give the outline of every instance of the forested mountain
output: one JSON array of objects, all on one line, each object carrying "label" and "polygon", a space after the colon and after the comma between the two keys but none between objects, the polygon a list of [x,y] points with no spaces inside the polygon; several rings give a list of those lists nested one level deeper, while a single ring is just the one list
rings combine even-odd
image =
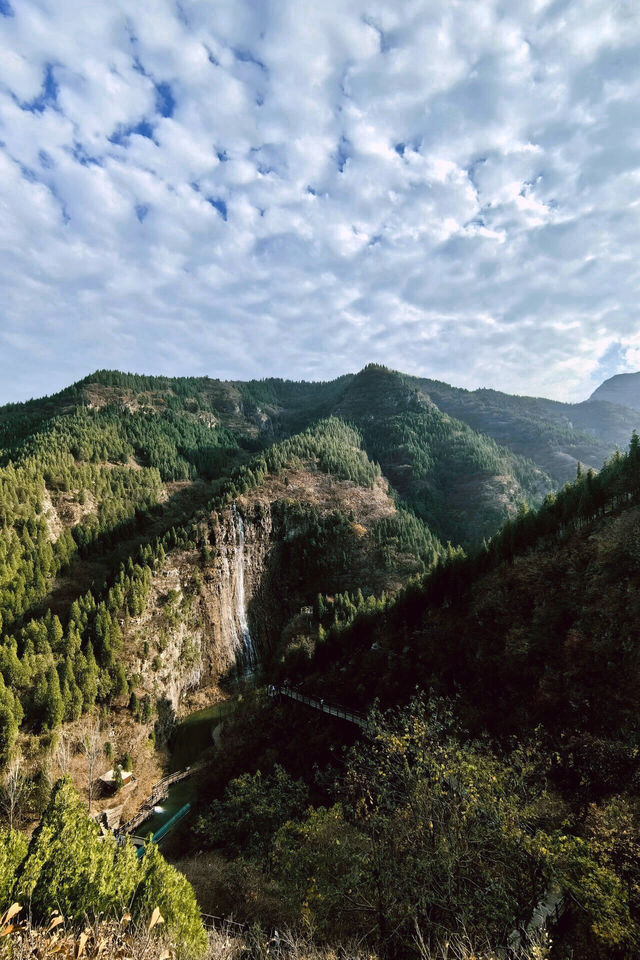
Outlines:
[{"label": "forested mountain", "polygon": [[[201,378],[172,379],[101,371],[52,397],[0,409],[0,594],[3,694],[12,739],[22,719],[46,729],[130,688],[120,651],[123,647],[123,616],[141,616],[154,574],[166,554],[180,546],[201,547],[203,519],[245,494],[261,494],[269,480],[292,468],[309,468],[365,490],[383,484],[389,506],[379,510],[359,549],[372,557],[364,583],[347,576],[350,536],[345,537],[338,586],[380,588],[382,581],[373,568],[385,570],[394,589],[413,570],[425,569],[441,555],[445,541],[471,546],[490,536],[525,503],[540,504],[553,482],[536,464],[444,412],[426,393],[427,386],[443,407],[456,406],[468,418],[474,395],[410,378],[371,364],[357,375],[317,384],[271,380],[238,384]],[[517,444],[512,435],[522,426],[525,408],[534,433],[550,450],[561,432],[556,404],[486,393],[481,411],[501,406],[503,419],[513,415],[505,438],[525,452],[540,452],[523,430]],[[317,542],[326,512],[307,491],[306,524]],[[620,414],[615,428],[628,419],[628,410],[611,407]],[[567,444],[578,443],[577,435],[566,428]],[[603,404],[581,405],[598,413]],[[345,516],[356,516],[342,499]]]},{"label": "forested mountain", "polygon": [[541,398],[515,396],[488,389],[468,391],[436,381],[409,377],[412,383],[442,409],[512,450],[531,459],[560,484],[574,477],[578,463],[597,469],[616,448],[624,449],[633,430],[639,426],[638,412],[621,396],[617,399],[607,393],[599,394],[604,386],[595,391],[589,401],[573,404],[562,403]]},{"label": "forested mountain", "polygon": [[[637,714],[640,691],[637,650],[640,609],[637,604],[640,470],[640,443],[635,435],[626,456],[615,455],[598,475],[586,470],[556,495],[548,496],[537,512],[522,509],[485,548],[467,557],[452,550],[421,583],[414,583],[396,599],[318,597],[314,611],[318,634],[308,659],[289,653],[275,678],[362,710],[407,704],[400,714],[375,720],[361,749],[355,747],[327,795],[337,805],[305,815],[297,808],[288,824],[263,829],[263,851],[250,854],[255,862],[273,857],[270,876],[288,910],[313,879],[317,899],[312,914],[321,928],[363,933],[351,904],[366,905],[380,892],[377,937],[392,942],[390,956],[404,952],[411,924],[443,930],[454,940],[456,928],[481,941],[504,942],[516,917],[526,929],[536,905],[557,904],[552,943],[538,948],[540,957],[634,958],[640,949],[637,853],[640,833]],[[234,858],[237,790],[252,810],[250,781],[232,780],[214,816],[224,813],[225,830],[201,821],[199,838]],[[245,728],[242,739],[245,763],[250,742],[263,772],[272,762]],[[304,772],[295,749],[278,757],[296,776]],[[324,858],[322,849],[333,842],[342,850]],[[416,688],[428,692],[428,701],[415,700]]]},{"label": "forested mountain", "polygon": [[[372,365],[328,383],[167,378],[99,371],[56,395],[0,408],[0,794],[9,826],[38,827],[29,846],[22,834],[8,833],[0,859],[2,896],[26,899],[40,921],[58,895],[74,912],[101,911],[113,919],[124,903],[112,886],[83,889],[94,858],[109,857],[142,922],[162,884],[181,886],[155,850],[137,868],[131,848],[102,845],[70,780],[93,811],[126,822],[171,762],[177,718],[242,686],[221,756],[200,775],[198,804],[173,854],[193,881],[204,912],[238,914],[265,927],[310,922],[327,943],[358,937],[381,956],[416,957],[416,922],[435,945],[467,933],[502,950],[516,927],[526,931],[537,903],[559,888],[584,908],[565,910],[559,929],[568,948],[591,960],[632,958],[640,940],[640,879],[627,864],[636,835],[636,723],[640,684],[637,666],[640,448],[636,436],[623,456],[638,415],[632,409],[597,399],[575,405],[455,388]],[[351,729],[288,719],[287,707],[261,697],[261,685],[287,683],[372,714],[362,744]],[[191,894],[184,916],[161,900],[173,933],[185,927],[194,956],[205,942]],[[135,784],[119,787],[119,803],[93,793],[97,776],[134,765]],[[54,834],[84,836],[87,856],[75,848],[58,872]],[[186,854],[200,850],[218,878],[202,880]],[[615,845],[616,817],[627,826],[621,853]],[[100,747],[88,769],[89,741]]]},{"label": "forested mountain", "polygon": [[635,433],[627,454],[614,456],[598,474],[583,471],[557,494],[548,496],[537,512],[524,509],[479,550],[467,556],[451,550],[419,584],[415,582],[381,610],[356,612],[334,627],[318,647],[311,665],[313,684],[328,689],[338,684],[343,699],[361,708],[377,699],[390,704],[410,696],[418,676],[422,685],[449,695],[463,692],[470,721],[503,733],[540,723],[561,730],[608,737],[635,737],[640,678],[635,638],[640,637],[640,608],[636,589],[640,580],[640,441]]}]

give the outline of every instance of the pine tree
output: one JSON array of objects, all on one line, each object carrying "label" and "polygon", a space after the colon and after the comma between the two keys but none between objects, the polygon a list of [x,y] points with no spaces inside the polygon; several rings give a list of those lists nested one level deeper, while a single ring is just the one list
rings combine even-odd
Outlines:
[{"label": "pine tree", "polygon": [[69,778],[63,778],[55,787],[48,806],[30,842],[26,858],[19,871],[14,886],[13,897],[29,907],[36,921],[48,921],[53,909],[59,909],[64,916],[93,916],[100,912],[113,916],[121,915],[132,899],[136,884],[135,855],[128,844],[119,852],[113,835],[101,836],[97,824],[89,818],[83,803]]},{"label": "pine tree", "polygon": [[177,869],[166,862],[155,844],[147,844],[142,862],[142,877],[133,908],[134,912],[140,916],[149,916],[157,906],[165,921],[168,930],[181,946],[185,955],[200,956],[206,950],[207,938],[202,923],[200,912],[193,889],[187,880]]},{"label": "pine tree", "polygon": [[17,737],[18,725],[13,712],[7,704],[0,701],[0,762],[5,760],[15,743]]},{"label": "pine tree", "polygon": [[52,664],[48,669],[46,677],[46,694],[44,706],[44,713],[43,722],[45,727],[50,730],[55,729],[62,721],[64,717],[64,704],[61,692],[57,670]]}]

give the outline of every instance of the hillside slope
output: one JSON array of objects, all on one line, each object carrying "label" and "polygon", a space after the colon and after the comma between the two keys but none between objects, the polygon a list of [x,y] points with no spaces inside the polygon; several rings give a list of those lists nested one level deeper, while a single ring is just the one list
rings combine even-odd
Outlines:
[{"label": "hillside slope", "polygon": [[640,412],[640,373],[617,374],[603,382],[591,395],[588,402],[607,402],[624,406]]},{"label": "hillside slope", "polygon": [[[204,680],[213,681],[232,665],[245,615],[265,656],[277,647],[305,647],[306,625],[291,621],[320,594],[341,594],[373,596],[396,591],[414,574],[428,570],[443,552],[442,542],[473,544],[489,537],[527,501],[536,504],[552,489],[551,480],[538,466],[442,411],[409,377],[372,364],[356,375],[316,384],[281,381],[233,383],[200,378],[171,379],[100,371],[53,397],[0,409],[0,604],[5,745],[15,738],[16,723],[43,732],[80,715],[96,703],[123,703],[134,692],[158,698],[166,686],[177,708],[185,691]],[[242,535],[245,553],[260,543],[239,608],[238,545]],[[230,513],[232,507],[247,526],[241,535]],[[176,580],[170,591],[157,585],[158,576]],[[282,584],[282,603],[274,604],[276,579]],[[165,598],[178,592],[175,609]]]},{"label": "hillside slope", "polygon": [[640,426],[640,416],[624,400],[594,393],[588,402],[573,404],[562,403],[542,398],[515,396],[488,389],[467,391],[433,380],[410,378],[411,382],[443,410],[468,424],[475,430],[488,435],[511,450],[532,460],[552,477],[557,485],[574,478],[578,462],[597,470],[616,448],[625,449],[633,430]]},{"label": "hillside slope", "polygon": [[383,609],[357,617],[351,625],[333,632],[317,649],[311,668],[313,680],[361,707],[378,697],[387,704],[411,695],[415,683],[451,695],[460,695],[469,721],[498,733],[528,730],[540,723],[557,733],[585,733],[611,740],[622,739],[635,744],[640,703],[640,600],[640,442],[635,434],[628,455],[611,460],[599,475],[583,474],[557,496],[548,498],[537,513],[521,512],[516,522],[509,522],[485,549],[468,558],[453,556]]},{"label": "hillside slope", "polygon": [[443,540],[455,543],[476,543],[491,535],[509,515],[514,515],[521,501],[539,503],[552,488],[551,479],[531,461],[497,444],[487,434],[481,434],[441,410],[420,392],[402,375],[371,364],[351,380],[334,410],[335,414],[360,427],[365,448],[371,457],[381,464],[383,471],[399,494]]},{"label": "hillside slope", "polygon": [[[211,772],[192,839],[211,872],[194,858],[186,866],[211,910],[238,897],[244,916],[280,924],[311,915],[318,929],[378,940],[382,955],[400,957],[421,955],[408,941],[416,925],[435,943],[443,931],[499,944],[497,954],[507,956],[539,916],[552,927],[550,940],[543,938],[537,955],[555,960],[636,960],[640,943],[640,781],[638,775],[640,684],[640,441],[635,434],[627,454],[613,458],[598,475],[584,472],[534,512],[522,509],[479,553],[469,557],[451,549],[435,569],[394,598],[319,596],[309,617],[307,649],[289,651],[271,673],[279,698],[258,704],[230,738],[223,767]],[[328,704],[354,707],[367,717],[363,729],[326,715]],[[312,695],[311,704],[297,702],[292,687]]]}]

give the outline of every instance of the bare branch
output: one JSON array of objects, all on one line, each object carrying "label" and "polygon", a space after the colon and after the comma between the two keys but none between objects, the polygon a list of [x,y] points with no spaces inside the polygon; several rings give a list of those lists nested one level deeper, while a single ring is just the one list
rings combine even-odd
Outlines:
[{"label": "bare branch", "polygon": [[12,830],[20,815],[22,806],[27,790],[27,782],[23,770],[23,762],[22,755],[18,752],[13,755],[8,765],[5,776],[2,792],[2,804],[9,822],[9,828]]},{"label": "bare branch", "polygon": [[84,734],[80,743],[80,747],[84,755],[87,762],[88,788],[88,809],[90,814],[92,808],[95,774],[95,767],[98,759],[102,751],[102,747],[99,720],[93,719],[87,723]]}]

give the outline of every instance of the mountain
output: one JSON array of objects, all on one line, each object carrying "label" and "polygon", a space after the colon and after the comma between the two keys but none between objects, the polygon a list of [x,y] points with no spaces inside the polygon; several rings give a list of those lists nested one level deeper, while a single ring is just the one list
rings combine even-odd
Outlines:
[{"label": "mountain", "polygon": [[421,393],[428,397],[442,410],[466,423],[475,430],[491,437],[498,443],[521,455],[529,458],[550,475],[557,485],[574,478],[578,463],[597,469],[616,448],[625,449],[633,430],[640,426],[640,418],[632,404],[620,405],[623,401],[607,396],[596,396],[597,392],[586,402],[570,404],[545,399],[510,395],[487,389],[469,391],[431,380],[409,378]]},{"label": "mountain", "polygon": [[361,709],[376,698],[389,704],[410,696],[419,677],[420,686],[459,697],[470,722],[501,735],[541,724],[558,734],[634,743],[637,737],[636,718],[640,700],[640,675],[637,640],[640,635],[640,605],[636,591],[640,578],[640,446],[636,436],[627,454],[611,460],[598,475],[585,472],[535,512],[522,511],[515,521],[508,521],[491,543],[469,557],[450,556],[380,611],[352,612],[318,648],[311,686],[328,691]]},{"label": "mountain", "polygon": [[[209,747],[211,705],[225,698],[224,747],[198,777],[194,816],[176,836],[174,854],[193,881],[204,912],[236,914],[271,928],[310,922],[329,943],[359,938],[382,956],[415,957],[416,918],[433,934],[462,935],[465,928],[502,951],[515,923],[525,926],[554,883],[591,909],[596,890],[610,945],[623,942],[635,894],[613,903],[620,879],[593,849],[581,856],[586,804],[632,802],[638,675],[635,665],[638,437],[624,456],[614,452],[629,441],[638,415],[630,408],[599,400],[573,405],[457,388],[373,365],[330,382],[250,381],[155,377],[100,370],[55,395],[0,408],[0,760],[4,802],[18,755],[20,792],[9,819],[36,830],[25,862],[26,838],[0,837],[15,859],[0,858],[0,889],[9,897],[22,862],[41,863],[40,837],[57,828],[95,835],[72,788],[51,789],[56,772],[69,775],[93,812],[117,823],[130,818],[171,766],[191,765],[194,754],[178,758],[178,718],[204,723],[203,751]],[[286,681],[364,711],[377,703],[393,713],[372,716],[370,732],[291,716],[260,685]],[[91,741],[98,745],[91,769],[102,775],[118,761],[136,774],[116,798],[96,795],[87,764]],[[590,960],[633,954],[599,953],[572,913],[570,947]],[[37,890],[42,916],[51,901],[55,852]],[[133,852],[125,846],[120,865],[134,881]],[[195,941],[201,942],[201,922],[189,914]],[[404,750],[420,762],[396,768]],[[148,875],[166,874],[156,858]],[[74,911],[85,894],[74,886]]]},{"label": "mountain", "polygon": [[268,658],[286,633],[286,648],[304,645],[304,623],[295,619],[320,594],[368,597],[397,592],[410,577],[429,570],[447,551],[446,542],[473,550],[528,504],[539,505],[560,481],[565,461],[554,482],[539,464],[612,452],[613,440],[635,421],[632,410],[595,401],[571,408],[574,419],[590,417],[592,434],[577,433],[566,419],[567,406],[483,391],[471,393],[371,365],[326,384],[285,381],[224,382],[207,378],[165,378],[99,371],[56,395],[0,408],[0,670],[4,679],[5,743],[14,742],[17,725],[39,731],[80,716],[96,702],[113,703],[129,695],[154,698],[161,687],[176,710],[190,690],[216,683],[243,650],[243,637],[249,628],[262,658]]},{"label": "mountain", "polygon": [[637,411],[640,410],[640,372],[616,375],[603,382],[593,393],[589,398],[590,402],[606,402],[623,406]]},{"label": "mountain", "polygon": [[[227,474],[250,454],[332,415],[358,426],[368,455],[383,462],[395,490],[442,539],[467,542],[489,536],[522,499],[538,502],[553,486],[543,470],[444,413],[397,373],[372,365],[357,375],[317,384],[272,380],[244,383],[224,383],[206,378],[180,379],[142,377],[102,371],[51,398],[0,409],[0,456],[6,462],[41,452],[45,444],[68,449],[76,458],[158,468],[163,481],[175,482],[200,477],[211,479]],[[81,449],[82,439],[95,446]]]},{"label": "mountain", "polygon": [[[515,899],[507,914],[514,918],[521,895],[522,930],[535,931],[531,911],[551,926],[552,948],[543,937],[540,957],[637,958],[640,941],[640,802],[638,712],[640,705],[640,549],[640,443],[636,435],[626,455],[613,458],[600,474],[584,473],[534,513],[524,511],[474,557],[452,556],[389,602],[342,611],[329,627],[325,601],[316,606],[317,636],[309,659],[286,658],[275,680],[303,693],[334,700],[364,713],[373,706],[365,757],[350,753],[344,787],[363,784],[358,801],[375,810],[375,832],[390,859],[407,857],[414,872],[435,858],[441,874],[454,878],[443,902],[427,870],[411,894],[400,870],[389,881],[387,908],[402,923],[402,896],[411,897],[416,913],[426,898],[429,919],[451,929],[442,909],[450,907],[459,919],[467,909],[466,933],[490,923],[497,864],[513,857],[509,876],[501,875],[500,890]],[[497,826],[503,838],[523,816],[512,851],[482,855],[489,871],[483,880],[474,877],[474,856]],[[493,783],[502,804],[517,796],[508,827],[486,793],[487,783]],[[546,878],[536,890],[517,880],[519,855],[532,858],[521,869],[531,878]],[[485,913],[473,919],[473,906],[459,894],[466,887],[469,896],[481,888]],[[309,857],[308,836],[300,830],[299,858]],[[481,808],[475,840],[472,824],[477,812]],[[357,822],[366,835],[367,813]],[[496,928],[484,935],[499,943]]]}]

